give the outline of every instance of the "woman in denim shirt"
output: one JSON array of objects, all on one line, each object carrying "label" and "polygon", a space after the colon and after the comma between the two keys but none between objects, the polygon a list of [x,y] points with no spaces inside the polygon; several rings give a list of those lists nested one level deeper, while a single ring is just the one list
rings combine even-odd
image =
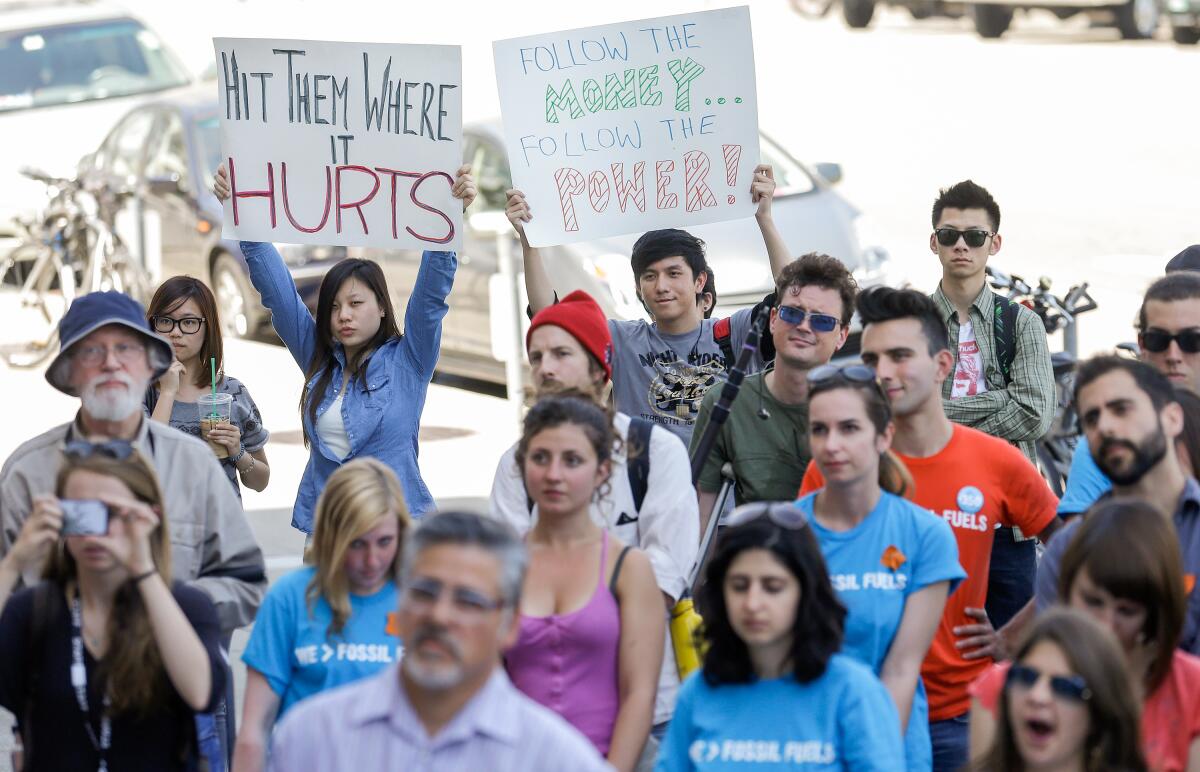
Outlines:
[{"label": "woman in denim shirt", "polygon": [[[408,508],[415,518],[433,510],[434,503],[417,466],[419,423],[430,380],[439,357],[442,320],[449,309],[445,300],[451,289],[457,264],[455,252],[425,251],[406,310],[403,335],[399,330],[382,270],[373,260],[344,259],[331,268],[321,283],[315,321],[299,295],[291,274],[271,243],[240,242],[252,282],[272,316],[272,325],[306,376],[301,406],[305,442],[311,451],[293,510],[292,527],[311,534],[316,500],[330,474],[347,459],[370,455],[391,466],[400,480]],[[452,192],[468,208],[477,193],[468,165],[458,169]],[[222,165],[215,177],[214,192],[222,202],[230,195],[227,172]]]}]

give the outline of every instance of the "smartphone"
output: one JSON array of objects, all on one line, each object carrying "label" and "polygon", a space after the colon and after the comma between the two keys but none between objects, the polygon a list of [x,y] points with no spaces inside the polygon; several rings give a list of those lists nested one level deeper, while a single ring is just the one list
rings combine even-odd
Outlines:
[{"label": "smartphone", "polygon": [[107,505],[98,500],[72,500],[66,499],[59,502],[64,515],[62,532],[62,536],[77,535],[103,535],[107,533],[109,513]]}]

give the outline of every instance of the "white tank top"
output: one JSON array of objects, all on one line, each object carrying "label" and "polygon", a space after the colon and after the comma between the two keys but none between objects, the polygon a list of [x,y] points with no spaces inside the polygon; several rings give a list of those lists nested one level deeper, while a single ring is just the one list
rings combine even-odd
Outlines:
[{"label": "white tank top", "polygon": [[339,461],[343,459],[350,453],[350,446],[341,411],[343,402],[344,390],[335,399],[328,409],[317,418],[316,425],[317,434],[326,445],[336,456]]}]

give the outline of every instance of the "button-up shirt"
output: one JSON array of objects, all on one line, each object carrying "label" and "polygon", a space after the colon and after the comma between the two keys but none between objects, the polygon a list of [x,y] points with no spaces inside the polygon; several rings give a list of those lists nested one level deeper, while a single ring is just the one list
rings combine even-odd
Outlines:
[{"label": "button-up shirt", "polygon": [[487,682],[435,736],[429,737],[402,687],[398,664],[370,678],[309,698],[293,708],[273,732],[269,768],[271,772],[369,772],[388,769],[409,772],[552,772],[598,772],[611,769],[592,745],[561,717],[519,693],[499,666]]},{"label": "button-up shirt", "polygon": [[[1014,358],[1011,369],[1011,382],[1006,382],[1000,367],[995,337],[996,294],[985,284],[968,311],[983,364],[987,392],[951,400],[953,378],[948,378],[943,382],[942,394],[945,413],[950,420],[1004,439],[1015,445],[1036,465],[1035,442],[1047,433],[1053,420],[1056,406],[1056,388],[1045,329],[1037,313],[1017,303]],[[957,310],[943,292],[940,284],[932,296],[946,324],[957,371],[960,325]]]}]

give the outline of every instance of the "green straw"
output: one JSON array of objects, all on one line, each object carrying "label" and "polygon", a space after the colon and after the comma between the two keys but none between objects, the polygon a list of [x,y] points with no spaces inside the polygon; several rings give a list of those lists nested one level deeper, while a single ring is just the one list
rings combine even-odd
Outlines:
[{"label": "green straw", "polygon": [[215,419],[218,417],[215,409],[216,383],[216,361],[214,356],[210,360],[211,375],[210,384],[213,398],[214,398],[212,410],[210,418]]}]

